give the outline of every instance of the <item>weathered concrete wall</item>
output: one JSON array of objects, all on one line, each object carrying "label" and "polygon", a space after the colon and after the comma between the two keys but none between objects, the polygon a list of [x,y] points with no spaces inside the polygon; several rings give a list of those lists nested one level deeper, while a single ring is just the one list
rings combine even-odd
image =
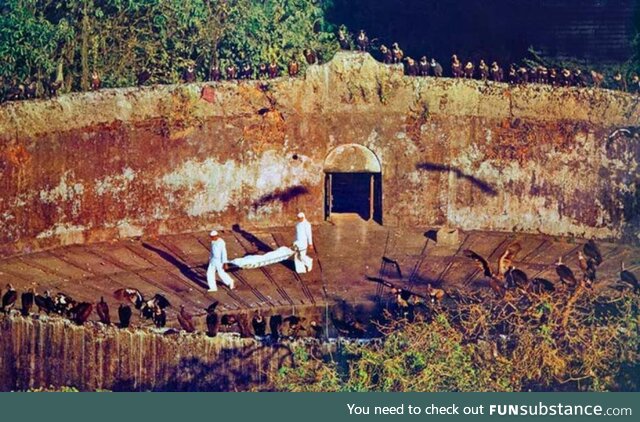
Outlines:
[{"label": "weathered concrete wall", "polygon": [[293,362],[295,349],[299,347],[311,351],[328,352],[336,343],[322,345],[314,341],[287,342],[269,345],[253,340],[226,335],[210,338],[202,334],[184,334],[164,335],[145,330],[122,329],[95,325],[80,327],[62,319],[44,320],[18,317],[0,317],[0,391],[21,390],[53,387],[70,386],[86,391],[101,389],[120,391],[228,391],[266,388],[269,381],[282,366]]},{"label": "weathered concrete wall", "polygon": [[371,149],[382,163],[384,224],[425,226],[449,223],[467,229],[517,230],[555,234],[638,240],[640,197],[639,183],[640,141],[619,139],[606,149],[606,137],[614,128],[639,125],[640,111],[639,98],[613,91],[539,86],[514,87],[463,80],[405,77],[399,68],[381,65],[365,54],[339,53],[329,64],[311,67],[303,78],[212,84],[215,97],[211,102],[201,98],[202,84],[154,87],[68,95],[52,100],[5,104],[0,107],[0,253],[8,254],[68,243],[97,241],[121,237],[188,231],[235,224],[262,226],[289,224],[295,211],[303,208],[314,222],[323,220],[324,159],[333,148],[346,143],[358,143]]}]

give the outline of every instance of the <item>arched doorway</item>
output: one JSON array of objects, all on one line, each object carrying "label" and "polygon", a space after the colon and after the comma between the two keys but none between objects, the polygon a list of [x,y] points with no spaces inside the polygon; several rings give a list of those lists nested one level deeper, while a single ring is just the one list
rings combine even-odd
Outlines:
[{"label": "arched doorway", "polygon": [[381,165],[376,155],[366,147],[356,144],[346,144],[335,148],[327,156],[324,163],[325,181],[325,219],[330,219],[332,214],[348,213],[357,214],[365,220],[374,220],[382,225],[382,188]]}]

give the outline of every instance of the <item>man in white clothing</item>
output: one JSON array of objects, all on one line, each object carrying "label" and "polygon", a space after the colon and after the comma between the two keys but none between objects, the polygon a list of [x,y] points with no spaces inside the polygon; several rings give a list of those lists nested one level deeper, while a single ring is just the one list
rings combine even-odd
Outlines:
[{"label": "man in white clothing", "polygon": [[311,272],[312,268],[313,260],[307,256],[308,249],[313,247],[312,229],[310,223],[306,220],[304,212],[301,212],[297,215],[298,221],[295,227],[296,231],[296,236],[294,244],[294,248],[296,251],[294,257],[296,272],[301,273]]},{"label": "man in white clothing", "polygon": [[226,245],[224,241],[216,230],[210,231],[211,247],[210,259],[207,271],[207,280],[209,287],[209,292],[213,292],[217,291],[216,278],[216,274],[217,272],[222,282],[232,290],[235,288],[233,279],[227,274],[224,268],[225,264],[228,262],[227,255]]}]

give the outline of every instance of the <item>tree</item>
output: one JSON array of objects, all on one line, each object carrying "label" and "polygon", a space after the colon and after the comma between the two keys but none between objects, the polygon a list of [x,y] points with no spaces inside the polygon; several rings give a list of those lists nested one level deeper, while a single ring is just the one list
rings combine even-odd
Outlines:
[{"label": "tree", "polygon": [[189,62],[195,64],[201,77],[205,76],[211,63],[219,62],[239,64],[245,61],[256,63],[276,60],[283,68],[292,57],[301,58],[303,48],[314,48],[328,59],[335,49],[332,27],[324,21],[324,2],[300,0],[7,0],[2,7],[3,13],[0,20],[0,73],[21,79],[38,74],[51,72],[62,63],[66,89],[87,90],[91,72],[95,70],[106,87],[130,86],[135,83],[137,73],[146,68],[152,74],[152,83],[173,83],[178,81],[182,70]]},{"label": "tree", "polygon": [[223,35],[220,45],[220,54],[223,61],[235,64],[246,61],[267,63],[275,60],[283,69],[292,58],[304,63],[302,52],[305,48],[313,49],[325,60],[330,58],[337,49],[334,33],[334,27],[327,22],[324,17],[327,4],[316,1],[300,0],[267,0],[259,2],[235,0],[228,16],[230,30]]},{"label": "tree", "polygon": [[73,37],[73,30],[65,19],[61,19],[56,22],[52,22],[45,17],[39,8],[39,0],[5,0],[0,8],[0,75],[11,78],[15,77],[22,80],[28,77],[43,73],[48,74],[55,70],[60,54],[59,46]]}]

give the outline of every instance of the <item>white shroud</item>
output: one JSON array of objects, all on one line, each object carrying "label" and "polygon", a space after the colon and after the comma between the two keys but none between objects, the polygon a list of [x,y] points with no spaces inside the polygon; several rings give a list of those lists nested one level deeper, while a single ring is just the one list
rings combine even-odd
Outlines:
[{"label": "white shroud", "polygon": [[294,255],[295,251],[288,247],[283,246],[275,250],[261,255],[250,255],[229,261],[229,263],[240,268],[246,269],[249,268],[257,268],[281,262],[289,258]]}]

